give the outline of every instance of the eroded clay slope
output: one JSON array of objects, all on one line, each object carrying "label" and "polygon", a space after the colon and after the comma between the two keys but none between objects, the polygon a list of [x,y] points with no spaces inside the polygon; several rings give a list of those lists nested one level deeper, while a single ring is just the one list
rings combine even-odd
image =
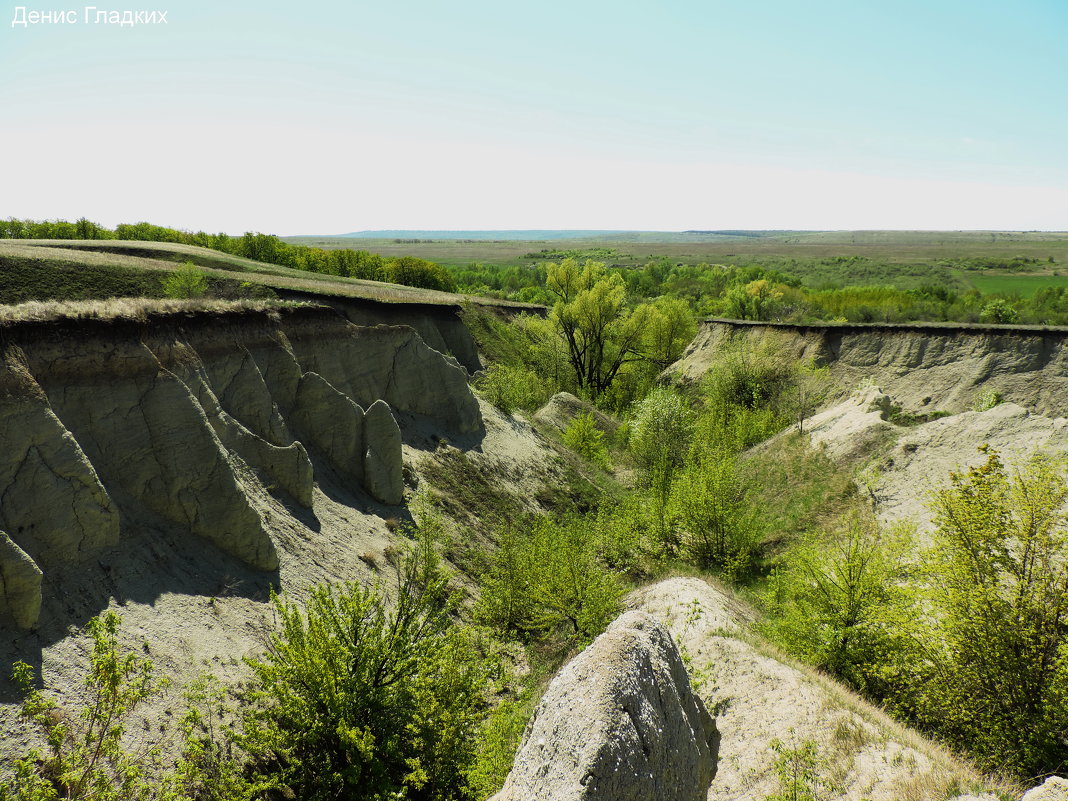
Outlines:
[{"label": "eroded clay slope", "polygon": [[777,740],[792,748],[808,741],[816,742],[826,774],[840,787],[826,798],[836,801],[923,799],[948,798],[950,788],[972,788],[983,784],[975,772],[952,755],[899,724],[834,681],[788,661],[748,631],[753,613],[727,593],[697,578],[673,578],[640,590],[631,595],[631,605],[664,624],[688,660],[697,693],[714,715],[718,732],[717,770],[706,795],[709,801],[759,801],[780,790],[772,744]]},{"label": "eroded clay slope", "polygon": [[278,521],[282,514],[308,517],[318,472],[327,471],[332,482],[388,506],[403,502],[401,420],[424,420],[444,432],[467,436],[482,430],[482,417],[462,366],[431,348],[408,326],[356,326],[327,307],[168,316],[145,322],[99,320],[9,325],[0,338],[0,505],[0,625],[36,626],[42,603],[42,579],[50,570],[81,563],[136,529],[144,527],[205,540],[257,571],[275,571],[279,568]]},{"label": "eroded clay slope", "polygon": [[959,412],[970,408],[981,391],[998,391],[1008,400],[1046,415],[1062,415],[1068,407],[1068,330],[1011,326],[811,324],[778,324],[712,320],[703,322],[697,337],[669,372],[685,379],[700,379],[717,356],[734,341],[757,347],[764,343],[788,358],[813,359],[829,368],[833,380],[845,394],[864,382],[877,384],[907,411],[918,412],[944,411]]}]

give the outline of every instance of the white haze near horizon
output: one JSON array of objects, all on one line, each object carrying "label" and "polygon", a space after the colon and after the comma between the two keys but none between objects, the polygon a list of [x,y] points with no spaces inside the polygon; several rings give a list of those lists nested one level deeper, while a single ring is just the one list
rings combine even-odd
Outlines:
[{"label": "white haze near horizon", "polygon": [[[168,124],[165,132],[149,124],[84,125],[77,133],[77,150],[94,156],[69,165],[62,174],[43,180],[42,162],[71,145],[69,133],[59,128],[26,126],[15,134],[22,142],[23,158],[6,166],[4,184],[20,187],[17,202],[4,204],[3,212],[33,218],[73,219],[86,214],[106,225],[144,220],[194,230],[260,230],[284,235],[337,234],[363,230],[445,230],[584,229],[668,231],[696,229],[885,230],[1064,230],[1068,191],[1056,187],[893,176],[772,165],[638,160],[588,153],[504,147],[490,142],[408,140],[284,126],[214,125],[209,139],[183,123]],[[171,163],[158,157],[163,136],[182,143],[182,158]],[[139,165],[115,181],[116,164]],[[281,173],[257,165],[277,164],[280,159],[291,165]]]}]

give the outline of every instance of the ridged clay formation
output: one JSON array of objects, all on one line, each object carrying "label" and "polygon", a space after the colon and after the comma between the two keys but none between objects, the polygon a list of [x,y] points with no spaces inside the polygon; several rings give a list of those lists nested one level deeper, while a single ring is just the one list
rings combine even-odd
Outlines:
[{"label": "ridged clay formation", "polygon": [[480,431],[483,422],[464,369],[452,358],[431,349],[410,326],[356,326],[328,307],[291,310],[181,315],[145,323],[121,320],[13,324],[0,333],[0,488],[0,622],[31,629],[39,616],[43,572],[57,562],[76,562],[119,542],[123,525],[144,523],[202,537],[256,569],[276,570],[278,554],[251,481],[301,507],[312,505],[315,463],[325,463],[351,488],[389,506],[403,503],[401,419],[430,419],[436,428],[460,434]]}]

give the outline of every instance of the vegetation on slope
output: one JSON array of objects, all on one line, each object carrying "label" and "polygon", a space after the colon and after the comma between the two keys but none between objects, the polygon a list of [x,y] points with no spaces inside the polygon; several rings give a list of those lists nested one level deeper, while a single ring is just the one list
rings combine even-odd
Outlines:
[{"label": "vegetation on slope", "polygon": [[[759,350],[728,346],[700,384],[682,389],[657,387],[658,372],[679,355],[693,332],[695,303],[733,303],[740,316],[780,315],[788,301],[850,296],[846,290],[811,290],[789,276],[757,267],[699,270],[684,293],[661,292],[654,300],[619,270],[568,256],[547,266],[541,283],[552,312],[505,321],[478,308],[464,313],[491,366],[476,384],[502,410],[533,409],[563,389],[627,418],[614,437],[603,435],[590,416],[577,416],[561,438],[592,476],[614,469],[633,485],[626,491],[590,497],[588,488],[534,516],[499,492],[453,448],[428,469],[432,505],[483,530],[488,547],[455,560],[478,586],[476,603],[461,616],[438,555],[436,516],[428,513],[390,605],[383,588],[321,587],[304,610],[278,598],[279,627],[264,656],[249,661],[254,679],[236,698],[201,690],[188,708],[180,765],[161,781],[147,781],[160,766],[122,750],[122,721],[158,686],[146,661],[117,653],[114,618],[105,615],[89,627],[96,646],[87,690],[92,702],[83,723],[57,722],[47,697],[29,687],[27,668],[18,668],[28,693],[23,710],[45,733],[49,752],[24,754],[0,786],[0,799],[339,797],[438,799],[485,797],[500,786],[543,677],[608,625],[627,587],[676,570],[704,572],[724,578],[764,609],[764,632],[784,648],[887,706],[900,717],[977,758],[985,768],[1029,777],[1061,768],[1065,761],[1066,635],[1062,470],[1041,460],[1012,475],[994,455],[939,496],[938,544],[917,559],[906,530],[880,531],[850,476],[787,431],[811,411],[822,387],[815,366],[784,361],[770,342]],[[158,290],[183,295],[207,292],[195,267]],[[664,264],[649,267],[651,292],[671,285],[680,275]],[[934,297],[938,293],[878,288],[849,297]],[[510,675],[517,650],[533,668],[523,680]]]},{"label": "vegetation on slope", "polygon": [[[953,247],[959,238],[944,234],[937,247],[916,245],[924,236],[891,231],[858,247],[855,239],[799,233],[800,255],[783,255],[791,246],[766,251],[731,245],[738,252],[717,253],[721,261],[702,260],[675,247],[671,254],[643,259],[621,251],[619,243],[543,249],[485,262],[472,260],[443,264],[406,253],[387,255],[347,247],[351,240],[332,240],[329,247],[293,244],[267,234],[247,232],[241,236],[187,232],[146,223],[122,224],[111,230],[84,219],[73,221],[0,220],[0,238],[54,241],[81,249],[138,256],[130,242],[173,243],[211,249],[220,256],[204,259],[200,266],[222,269],[257,269],[254,263],[318,276],[372,281],[552,306],[561,298],[550,276],[564,262],[596,262],[621,281],[632,303],[669,298],[688,305],[694,315],[757,320],[879,322],[940,321],[1058,325],[1068,323],[1068,275],[1062,275],[1063,240],[1053,238],[1046,244],[1060,255],[1040,256],[1027,236],[1001,236],[1029,255],[1020,255],[996,246],[998,235],[981,246],[974,241]],[[182,258],[152,249],[151,258]],[[420,242],[409,242],[412,253]]]}]

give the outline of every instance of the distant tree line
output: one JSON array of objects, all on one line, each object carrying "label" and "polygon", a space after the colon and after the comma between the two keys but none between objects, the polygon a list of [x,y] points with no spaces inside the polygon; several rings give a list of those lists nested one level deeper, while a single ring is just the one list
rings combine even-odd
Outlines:
[{"label": "distant tree line", "polygon": [[93,240],[127,240],[175,243],[202,247],[275,265],[327,275],[388,282],[441,291],[456,291],[456,282],[447,270],[434,262],[414,257],[385,258],[369,251],[344,249],[333,250],[288,244],[276,236],[255,232],[246,232],[240,236],[231,236],[224,233],[188,232],[142,222],[134,224],[120,224],[111,230],[84,218],[74,222],[64,221],[0,220],[0,238],[22,239]]}]

